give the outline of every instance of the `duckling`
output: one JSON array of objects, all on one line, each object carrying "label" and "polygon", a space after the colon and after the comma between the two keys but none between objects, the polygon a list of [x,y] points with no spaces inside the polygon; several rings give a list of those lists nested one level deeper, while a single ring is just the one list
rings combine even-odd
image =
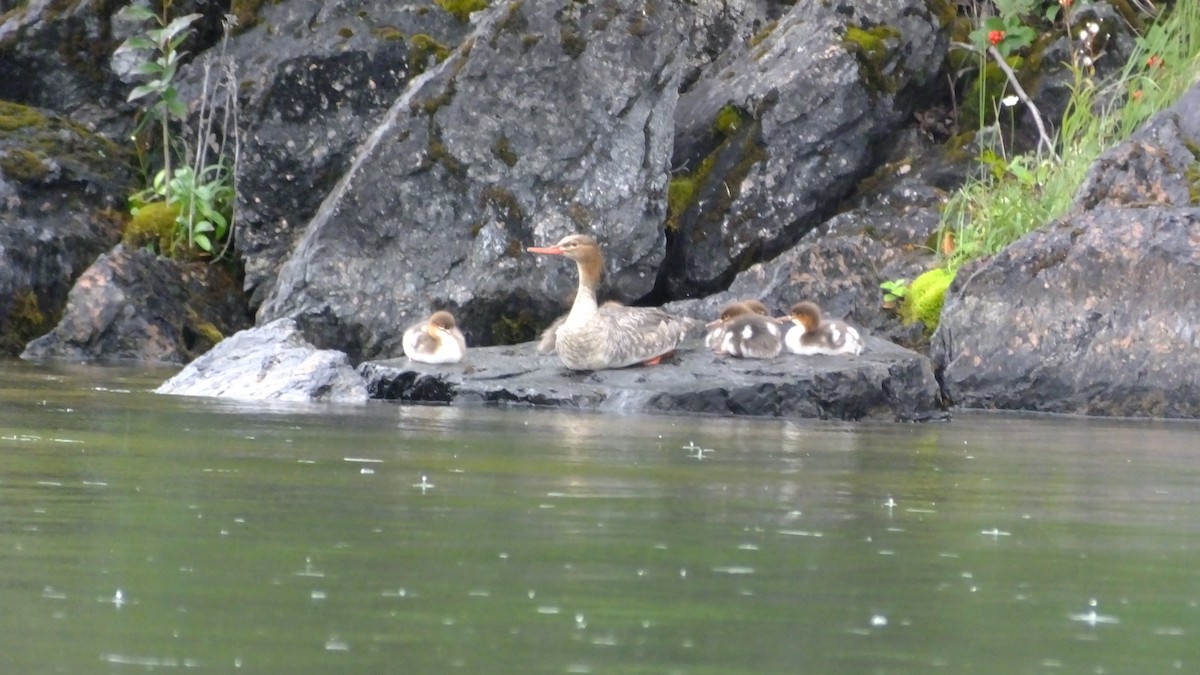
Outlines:
[{"label": "duckling", "polygon": [[840,354],[861,354],[863,350],[863,342],[858,331],[841,320],[823,320],[819,306],[812,302],[805,301],[793,304],[788,318],[795,324],[785,335],[784,343],[789,352],[802,355],[823,354],[833,355]]},{"label": "duckling", "polygon": [[412,326],[405,331],[402,342],[406,356],[413,361],[434,364],[457,363],[463,359],[467,349],[464,336],[457,327],[454,317],[448,311],[437,311],[426,320]]},{"label": "duckling", "polygon": [[[716,329],[721,332],[719,342],[713,351],[741,358],[770,359],[778,355],[782,349],[783,330],[779,322],[771,317],[756,313],[751,303],[738,303],[728,307],[722,312],[725,322],[724,326]],[[756,303],[760,308],[762,303]]]},{"label": "duckling", "polygon": [[769,317],[769,311],[763,303],[754,299],[749,299],[728,304],[723,307],[717,319],[706,324],[705,346],[716,353],[723,353],[722,342],[725,335],[727,326],[735,317],[748,313]]}]

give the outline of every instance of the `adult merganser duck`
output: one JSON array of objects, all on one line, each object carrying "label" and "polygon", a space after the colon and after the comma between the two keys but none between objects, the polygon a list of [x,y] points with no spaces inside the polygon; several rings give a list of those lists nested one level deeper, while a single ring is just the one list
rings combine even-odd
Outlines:
[{"label": "adult merganser duck", "polygon": [[564,256],[576,262],[579,275],[579,285],[571,310],[555,332],[554,347],[564,365],[571,370],[591,370],[619,368],[641,363],[651,366],[674,350],[696,323],[693,319],[675,316],[656,308],[627,307],[617,304],[597,305],[596,295],[603,267],[603,260],[596,240],[588,235],[577,234],[565,237],[551,247],[531,247],[526,250],[533,253]]},{"label": "adult merganser duck", "polygon": [[412,326],[405,331],[402,341],[405,354],[410,360],[433,364],[457,363],[464,358],[466,351],[466,344],[464,336],[457,327],[454,317],[448,311],[437,311],[426,320]]},{"label": "adult merganser duck", "polygon": [[747,313],[751,313],[763,316],[769,316],[769,311],[764,304],[757,300],[751,299],[728,304],[723,307],[717,319],[706,324],[705,346],[716,353],[723,353],[722,344],[728,323],[736,317]]},{"label": "adult merganser duck", "polygon": [[840,354],[861,354],[863,350],[863,343],[858,331],[844,322],[837,320],[823,320],[820,308],[813,302],[799,302],[792,306],[789,317],[795,325],[785,334],[784,343],[789,352],[802,355],[823,354],[833,355]]},{"label": "adult merganser duck", "polygon": [[768,359],[776,357],[783,348],[783,328],[776,319],[755,313],[746,304],[735,308],[735,314],[724,327],[724,332],[720,342],[718,352],[741,358]]}]

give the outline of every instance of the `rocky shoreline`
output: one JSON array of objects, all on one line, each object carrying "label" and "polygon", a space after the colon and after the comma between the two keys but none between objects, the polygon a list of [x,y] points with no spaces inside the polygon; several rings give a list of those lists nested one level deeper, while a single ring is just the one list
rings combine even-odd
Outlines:
[{"label": "rocky shoreline", "polygon": [[[228,42],[228,56],[239,64],[243,136],[233,266],[181,261],[121,241],[127,197],[138,189],[124,144],[138,111],[128,101],[129,77],[110,57],[128,31],[102,2],[67,12],[35,2],[0,17],[0,120],[0,350],[30,359],[143,360],[187,365],[163,393],[266,399],[549,405],[586,409],[842,419],[942,419],[954,407],[1200,419],[1200,202],[1196,186],[1200,132],[1200,87],[1094,163],[1069,212],[998,254],[959,269],[932,337],[881,306],[881,282],[912,278],[940,263],[930,251],[947,197],[977,169],[978,148],[953,139],[947,69],[953,22],[920,0],[865,0],[852,6],[760,1],[656,3],[652,22],[641,0],[604,3],[498,2],[464,20],[442,11],[374,0],[350,6],[292,0],[269,4]],[[872,336],[863,356],[737,362],[689,348],[663,367],[571,374],[528,343],[568,305],[574,271],[523,253],[576,231],[595,235],[607,255],[601,300],[652,305],[707,321],[729,299],[756,298],[776,311],[809,299]],[[422,367],[400,359],[402,328],[435,309],[452,310],[472,346],[467,363],[452,367]],[[1085,12],[1115,29],[1095,76],[1119,70],[1135,41],[1109,3],[1092,3]],[[1063,70],[1039,79],[1031,94],[1050,119],[1064,106]],[[200,5],[204,26],[186,48],[203,57],[219,44],[220,8]],[[183,96],[194,96],[204,78],[199,59],[179,69]],[[64,57],[64,33],[88,43],[86,53]],[[1068,55],[1069,35],[1051,47]]]}]

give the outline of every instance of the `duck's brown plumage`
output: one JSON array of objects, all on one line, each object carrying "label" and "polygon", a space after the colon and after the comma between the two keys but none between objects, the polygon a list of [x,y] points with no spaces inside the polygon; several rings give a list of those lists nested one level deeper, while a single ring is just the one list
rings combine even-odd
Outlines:
[{"label": "duck's brown plumage", "polygon": [[863,350],[863,343],[857,330],[840,320],[824,320],[819,305],[805,300],[792,306],[789,317],[795,325],[785,335],[785,347],[792,353],[805,355],[818,354],[860,354]]},{"label": "duck's brown plumage", "polygon": [[592,370],[618,368],[653,361],[673,351],[697,321],[676,316],[657,308],[628,307],[609,303],[598,307],[596,296],[604,261],[596,240],[589,235],[576,234],[565,237],[552,247],[529,247],[529,252],[564,256],[576,262],[579,275],[579,285],[571,311],[554,332],[554,349],[565,366],[574,370]]},{"label": "duck's brown plumage", "polygon": [[722,344],[728,324],[737,317],[746,314],[760,315],[765,317],[769,316],[769,311],[763,303],[754,299],[747,299],[727,304],[722,308],[717,319],[706,324],[705,345],[711,350],[719,353],[723,352]]},{"label": "duck's brown plumage", "polygon": [[411,326],[404,333],[402,342],[406,356],[414,361],[437,364],[460,362],[465,355],[466,349],[465,338],[459,330],[452,314],[444,310],[435,312],[427,319]]}]

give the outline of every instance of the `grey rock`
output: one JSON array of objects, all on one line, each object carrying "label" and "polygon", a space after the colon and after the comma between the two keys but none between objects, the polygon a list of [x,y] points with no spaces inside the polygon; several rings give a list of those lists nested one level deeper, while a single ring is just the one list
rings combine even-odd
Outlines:
[{"label": "grey rock", "polygon": [[218,267],[204,263],[184,263],[161,257],[145,249],[129,250],[120,245],[100,257],[79,278],[70,292],[64,317],[50,332],[29,343],[21,355],[25,359],[62,359],[90,361],[132,361],[182,364],[207,351],[224,336],[248,326],[250,315],[232,278]]},{"label": "grey rock", "polygon": [[1174,105],[1155,116],[1126,141],[1105,152],[1095,161],[1077,194],[1072,213],[1055,223],[1031,233],[990,259],[981,260],[960,270],[950,289],[930,352],[940,372],[946,396],[962,407],[1014,409],[1098,415],[1200,418],[1200,327],[1200,209],[1192,205],[1189,177],[1195,160],[1189,150],[1200,142],[1200,88],[1193,87]]},{"label": "grey rock", "polygon": [[1103,208],[1032,233],[988,261],[960,270],[950,290],[931,350],[948,397],[958,406],[1117,416],[1200,417],[1200,324],[1200,208]]},{"label": "grey rock", "polygon": [[927,358],[878,339],[867,338],[867,353],[860,356],[810,357],[787,355],[764,361],[718,357],[697,344],[682,350],[659,366],[587,372],[567,371],[554,356],[536,356],[535,344],[471,349],[465,363],[448,366],[431,366],[400,359],[366,362],[358,366],[373,398],[422,403],[534,405],[623,412],[658,412],[854,420],[869,419],[925,420],[945,419],[931,365]]},{"label": "grey rock", "polygon": [[[424,3],[376,0],[365,2],[322,2],[315,0],[294,0],[284,3],[268,3],[261,6],[262,22],[230,40],[227,53],[237,69],[242,129],[236,243],[245,268],[245,285],[253,308],[259,305],[273,286],[280,267],[312,216],[352,163],[356,147],[368,136],[411,80],[431,64],[434,57],[415,46],[422,39],[454,47],[467,29],[451,16]],[[188,98],[198,95],[204,75],[198,60],[182,77],[181,91]]]},{"label": "grey rock", "polygon": [[[912,114],[913,96],[931,82],[940,69],[947,42],[924,2],[874,0],[855,4],[798,3],[760,43],[725,67],[711,70],[681,97],[676,111],[675,167],[692,173],[694,192],[692,198],[677,206],[668,225],[674,229],[664,282],[671,297],[693,297],[720,290],[751,263],[776,257],[831,214],[859,180],[871,172],[898,126]],[[853,28],[879,31],[884,53],[864,54],[844,37]],[[741,111],[742,121],[732,130],[721,131],[715,124],[719,113],[729,105]]]},{"label": "grey rock", "polygon": [[132,191],[131,155],[119,146],[50,111],[0,102],[8,122],[16,127],[0,133],[0,355],[18,355],[26,342],[49,330],[60,317],[75,279],[101,254],[120,240],[125,196]]},{"label": "grey rock", "polygon": [[416,80],[388,111],[309,225],[258,314],[260,322],[284,316],[331,314],[337,321],[316,340],[323,346],[338,347],[357,359],[399,355],[402,328],[435,307],[452,310],[472,346],[529,339],[563,309],[563,301],[575,284],[574,267],[522,253],[525,246],[552,243],[569,232],[584,231],[598,235],[608,259],[607,279],[616,297],[628,302],[650,292],[663,256],[666,171],[681,62],[676,55],[686,36],[688,9],[675,3],[656,3],[653,18],[643,13],[644,3],[624,0],[602,4],[534,1],[501,5],[475,15],[472,36],[442,64]]},{"label": "grey rock", "polygon": [[215,348],[189,364],[181,371],[156,389],[156,393],[260,401],[335,402],[361,402],[367,400],[367,389],[344,353],[318,349],[311,344],[294,321],[285,318],[239,332],[219,343]]}]

